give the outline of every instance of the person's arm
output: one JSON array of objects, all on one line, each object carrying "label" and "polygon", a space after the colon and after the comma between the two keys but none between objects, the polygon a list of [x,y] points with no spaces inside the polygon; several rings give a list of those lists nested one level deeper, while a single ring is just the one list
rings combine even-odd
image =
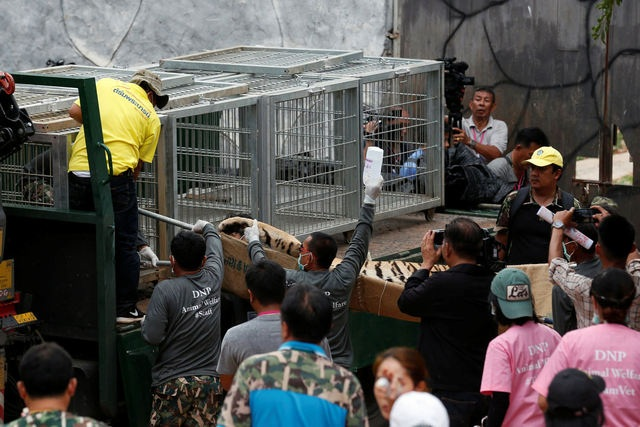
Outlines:
[{"label": "person's arm", "polygon": [[483,426],[490,427],[501,427],[503,422],[510,403],[510,393],[500,392],[493,392],[490,402],[488,414],[487,423]]},{"label": "person's arm", "polygon": [[571,225],[572,214],[574,209],[573,207],[569,210],[556,212],[553,216],[553,222],[560,222],[563,224],[563,228],[557,228],[553,226],[551,228],[551,237],[549,245],[548,262],[551,263],[553,259],[563,257],[562,243],[564,234],[564,229]]},{"label": "person's arm", "polygon": [[429,278],[430,270],[441,256],[441,249],[434,248],[434,236],[435,234],[433,230],[429,230],[425,234],[421,243],[421,251],[423,259],[419,270],[414,273],[407,281],[403,290],[397,302],[398,307],[403,313],[415,316],[421,316],[429,308],[426,303],[429,299],[430,292],[432,287],[428,280]]},{"label": "person's arm", "polygon": [[147,310],[147,312],[141,325],[141,333],[146,342],[152,345],[158,345],[166,338],[166,331],[168,324],[168,314],[164,299],[163,284],[162,282],[156,286],[152,294]]},{"label": "person's arm", "polygon": [[493,160],[502,156],[502,152],[495,146],[492,145],[480,144],[479,143],[472,147],[476,152],[482,156],[488,161]]},{"label": "person's arm", "polygon": [[82,113],[81,108],[78,104],[74,103],[70,108],[69,111],[69,116],[76,121],[81,124],[83,124]]}]

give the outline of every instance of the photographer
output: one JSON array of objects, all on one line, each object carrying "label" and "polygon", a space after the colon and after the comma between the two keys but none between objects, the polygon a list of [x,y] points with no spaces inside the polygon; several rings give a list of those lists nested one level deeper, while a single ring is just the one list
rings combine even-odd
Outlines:
[{"label": "photographer", "polygon": [[[437,248],[434,244],[435,234],[433,230],[427,231],[421,243],[422,261],[421,268],[409,278],[398,301],[398,307],[404,313],[421,318],[418,348],[425,359],[431,378],[432,393],[442,400],[449,414],[451,426],[466,426],[478,424],[488,410],[488,398],[479,393],[486,350],[489,342],[497,335],[497,328],[490,313],[488,297],[494,273],[485,267],[477,264],[477,260],[482,251],[484,231],[471,219],[461,217],[455,219],[445,227],[442,246]],[[430,275],[430,270],[441,256],[449,267],[446,271]]]},{"label": "photographer", "polygon": [[462,129],[454,127],[453,130],[454,134],[453,143],[456,144],[461,142],[475,151],[478,157],[486,163],[500,157],[505,151],[507,147],[508,137],[508,128],[505,122],[493,118],[491,114],[497,106],[495,96],[495,92],[490,87],[477,87],[474,91],[473,97],[469,104],[469,108],[472,113],[470,117],[462,119]]}]

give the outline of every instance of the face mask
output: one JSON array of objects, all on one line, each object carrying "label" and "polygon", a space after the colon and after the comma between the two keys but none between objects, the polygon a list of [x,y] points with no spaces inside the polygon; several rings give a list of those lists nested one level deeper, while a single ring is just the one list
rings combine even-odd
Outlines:
[{"label": "face mask", "polygon": [[598,314],[596,313],[594,313],[592,320],[592,324],[596,325],[600,324],[600,318]]},{"label": "face mask", "polygon": [[[297,260],[297,264],[298,268],[300,271],[304,271],[306,266],[308,265],[308,260],[306,264],[302,264],[302,259],[303,255],[301,252]],[[304,256],[310,255],[310,253],[305,253]]]},{"label": "face mask", "polygon": [[567,242],[569,243],[562,242],[563,254],[566,260],[569,262],[571,261],[571,257],[575,251],[575,250],[570,253],[568,252],[567,248],[567,244],[570,243],[574,243],[572,242]]}]

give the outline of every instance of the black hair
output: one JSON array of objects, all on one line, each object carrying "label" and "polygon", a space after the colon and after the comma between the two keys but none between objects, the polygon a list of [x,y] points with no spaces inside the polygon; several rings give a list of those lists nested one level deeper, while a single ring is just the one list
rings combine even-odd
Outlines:
[{"label": "black hair", "polygon": [[480,255],[482,247],[484,235],[483,231],[477,223],[470,219],[465,217],[457,217],[445,226],[444,237],[456,253],[462,257],[475,259]]},{"label": "black hair", "polygon": [[549,142],[546,135],[540,128],[536,127],[530,127],[528,128],[524,128],[519,130],[516,136],[515,140],[515,144],[523,147],[528,148],[534,143],[540,146],[549,146]]},{"label": "black hair", "polygon": [[619,215],[608,215],[600,223],[598,229],[598,241],[606,256],[611,259],[617,261],[622,261],[626,259],[633,247],[635,239],[635,230],[632,224],[625,218]]},{"label": "black hair", "polygon": [[203,236],[192,231],[182,230],[172,239],[171,246],[171,253],[180,267],[185,270],[190,271],[199,269],[206,252],[206,246]]},{"label": "black hair", "polygon": [[73,377],[73,373],[72,360],[67,351],[57,344],[52,342],[46,342],[41,344],[35,345],[28,349],[22,358],[19,367],[19,376],[24,385],[28,396],[38,398],[59,396],[64,393],[68,386],[69,382]]},{"label": "black hair", "polygon": [[320,232],[313,232],[311,235],[311,239],[308,244],[308,248],[315,258],[317,263],[320,267],[328,269],[331,265],[337,254],[338,247],[334,238],[326,233]]},{"label": "black hair", "polygon": [[622,324],[626,324],[626,319],[627,313],[635,297],[636,290],[634,280],[626,271],[616,268],[608,268],[597,274],[593,279],[591,284],[590,295],[594,297],[598,304],[602,309],[602,318],[609,323]]},{"label": "black hair", "polygon": [[576,229],[581,232],[594,242],[589,249],[582,248],[585,252],[591,254],[595,253],[595,248],[598,241],[598,232],[597,228],[594,223],[586,222],[588,223],[577,223]]},{"label": "black hair", "polygon": [[532,308],[532,317],[526,316],[513,319],[507,318],[502,311],[496,295],[491,292],[489,292],[488,300],[490,305],[493,306],[495,313],[494,315],[495,319],[500,325],[509,326],[513,325],[513,324],[521,326],[527,322],[532,320],[535,324],[541,322],[536,314],[535,308],[531,300]]},{"label": "black hair", "polygon": [[332,319],[332,304],[329,298],[319,289],[309,285],[303,284],[296,284],[287,290],[281,306],[281,311],[282,321],[286,323],[292,337],[299,341],[314,343],[319,343],[330,331]]},{"label": "black hair", "polygon": [[474,95],[478,92],[486,92],[491,94],[492,98],[492,103],[495,104],[496,102],[496,97],[495,92],[492,87],[486,86],[477,86],[474,88],[473,95]]},{"label": "black hair", "polygon": [[252,293],[259,302],[265,305],[270,304],[281,304],[285,295],[286,287],[286,274],[284,269],[277,263],[268,259],[264,259],[259,262],[249,267],[245,275],[246,286]]}]

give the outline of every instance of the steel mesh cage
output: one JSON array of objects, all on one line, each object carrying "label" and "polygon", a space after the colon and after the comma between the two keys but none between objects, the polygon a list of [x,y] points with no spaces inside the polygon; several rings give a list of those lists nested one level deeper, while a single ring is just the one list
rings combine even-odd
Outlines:
[{"label": "steel mesh cage", "polygon": [[442,153],[442,136],[443,98],[442,67],[441,62],[399,58],[374,58],[366,57],[345,63],[332,65],[308,75],[334,77],[353,77],[359,79],[362,103],[361,120],[364,129],[368,122],[377,123],[374,130],[362,136],[364,150],[368,146],[378,146],[384,150],[383,165],[384,191],[376,205],[376,219],[429,209],[444,204],[444,159]]}]

